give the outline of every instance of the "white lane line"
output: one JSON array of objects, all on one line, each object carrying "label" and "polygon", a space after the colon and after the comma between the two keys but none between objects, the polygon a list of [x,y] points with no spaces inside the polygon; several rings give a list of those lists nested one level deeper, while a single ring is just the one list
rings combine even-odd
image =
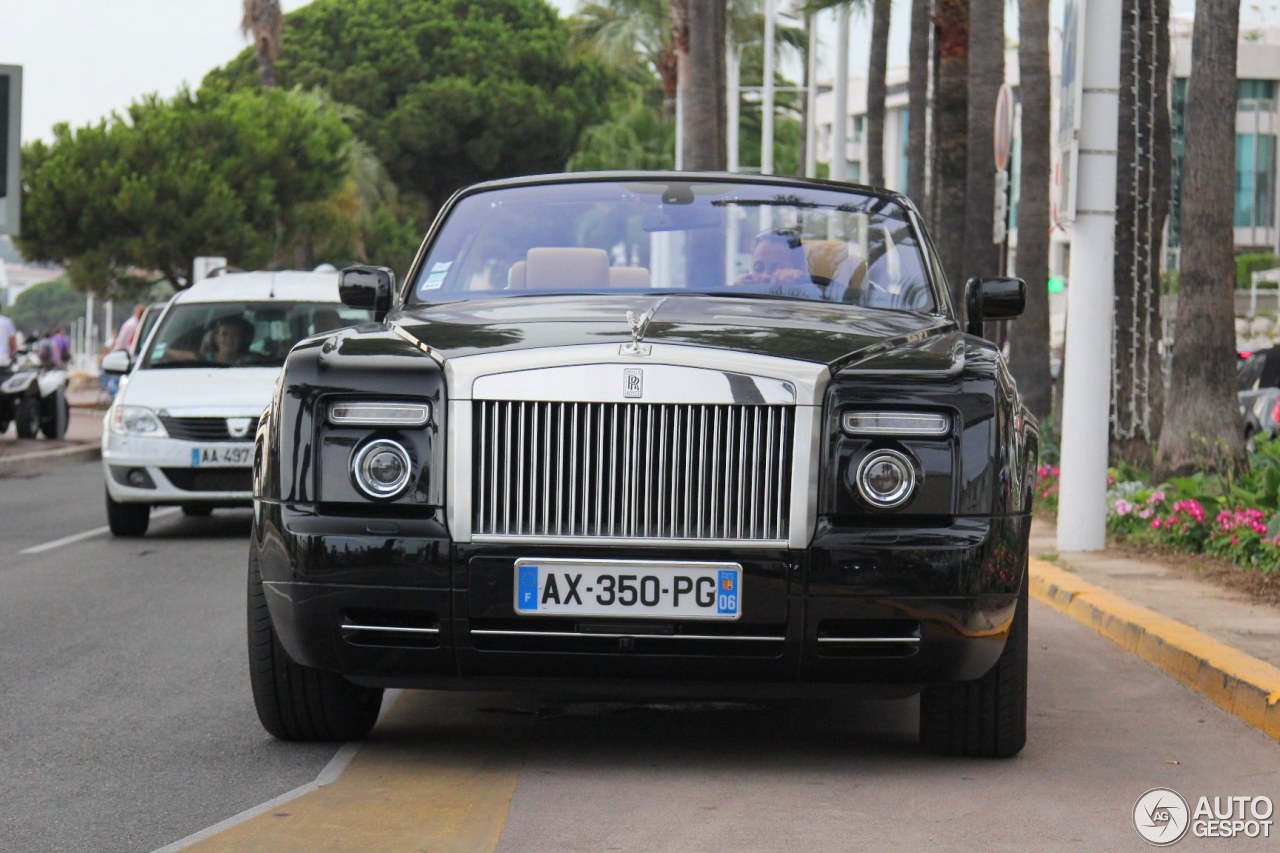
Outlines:
[{"label": "white lane line", "polygon": [[[239,824],[277,808],[284,804],[335,782],[360,749],[363,741],[349,741],[344,744],[314,780],[197,832],[157,849],[152,853],[175,853]],[[380,715],[384,714],[402,693],[400,689],[392,689],[385,692]]]},{"label": "white lane line", "polygon": [[[103,526],[21,550],[19,554],[37,554],[105,534],[111,529],[107,526]],[[177,506],[163,509],[155,510],[151,513],[152,518],[161,517],[176,513],[180,510]]]}]

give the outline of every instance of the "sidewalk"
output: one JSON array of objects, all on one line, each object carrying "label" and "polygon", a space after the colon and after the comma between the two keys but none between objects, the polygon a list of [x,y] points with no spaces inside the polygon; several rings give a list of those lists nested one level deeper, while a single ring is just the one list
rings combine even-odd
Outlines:
[{"label": "sidewalk", "polygon": [[17,437],[15,425],[10,424],[5,432],[0,433],[0,478],[35,476],[52,467],[100,459],[100,441],[105,408],[98,408],[100,404],[96,390],[90,391],[77,391],[67,394],[71,407],[68,428],[63,440],[53,441],[43,437],[32,439],[21,439]]},{"label": "sidewalk", "polygon": [[1058,553],[1054,526],[1036,519],[1031,527],[1031,595],[1152,663],[1274,739],[1280,739],[1280,607],[1255,602],[1244,595],[1146,559],[1135,559],[1111,551]]}]

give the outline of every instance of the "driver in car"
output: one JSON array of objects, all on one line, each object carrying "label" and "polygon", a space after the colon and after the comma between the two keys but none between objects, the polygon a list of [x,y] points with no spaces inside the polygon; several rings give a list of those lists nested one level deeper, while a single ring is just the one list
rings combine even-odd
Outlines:
[{"label": "driver in car", "polygon": [[189,361],[202,360],[223,365],[235,365],[241,363],[247,354],[253,337],[253,325],[244,317],[237,315],[229,315],[218,318],[214,323],[214,328],[199,352],[175,348],[169,348],[165,354],[166,361]]},{"label": "driver in car", "polygon": [[794,228],[778,227],[767,229],[757,234],[753,248],[751,266],[748,273],[737,280],[734,285],[757,285],[756,289],[769,294],[810,298],[823,296],[818,290],[810,273],[799,230]]},{"label": "driver in car", "polygon": [[243,317],[233,315],[220,318],[216,321],[212,341],[210,360],[220,364],[233,365],[240,363],[247,353],[253,336],[253,325]]}]

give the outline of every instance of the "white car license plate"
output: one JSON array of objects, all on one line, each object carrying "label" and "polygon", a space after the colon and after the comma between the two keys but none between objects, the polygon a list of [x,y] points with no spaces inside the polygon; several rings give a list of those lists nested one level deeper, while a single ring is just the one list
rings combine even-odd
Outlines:
[{"label": "white car license plate", "polygon": [[246,466],[251,465],[252,445],[223,445],[210,447],[197,447],[191,449],[191,463],[193,467],[225,467]]},{"label": "white car license plate", "polygon": [[643,561],[591,561],[521,558],[515,562],[515,611],[522,615],[608,616],[638,618],[737,619],[741,616],[742,568],[736,563],[657,562]]}]

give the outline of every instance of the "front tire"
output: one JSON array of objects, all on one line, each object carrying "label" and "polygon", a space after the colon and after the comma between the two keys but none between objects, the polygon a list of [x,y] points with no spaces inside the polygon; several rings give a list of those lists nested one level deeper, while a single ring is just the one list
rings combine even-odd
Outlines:
[{"label": "front tire", "polygon": [[113,535],[120,537],[140,537],[145,535],[149,525],[150,505],[146,504],[123,503],[115,501],[107,491],[105,498],[109,527]]},{"label": "front tire", "polygon": [[41,423],[40,401],[38,397],[33,395],[26,395],[17,403],[15,419],[18,438],[30,439],[36,438],[39,432]]},{"label": "front tire", "polygon": [[933,685],[923,691],[920,698],[920,740],[925,748],[937,754],[954,756],[1008,758],[1016,754],[1025,746],[1028,657],[1028,582],[1024,579],[1005,649],[991,670],[981,678],[967,682]]},{"label": "front tire", "polygon": [[361,738],[371,730],[379,716],[383,689],[359,687],[333,673],[297,664],[290,659],[276,636],[264,596],[256,549],[251,547],[248,565],[248,645],[252,692],[260,723],[273,737],[290,741],[343,741]]},{"label": "front tire", "polygon": [[57,388],[52,397],[45,401],[43,414],[40,420],[40,429],[46,438],[53,440],[60,440],[65,436],[69,422],[69,406],[63,388]]}]

